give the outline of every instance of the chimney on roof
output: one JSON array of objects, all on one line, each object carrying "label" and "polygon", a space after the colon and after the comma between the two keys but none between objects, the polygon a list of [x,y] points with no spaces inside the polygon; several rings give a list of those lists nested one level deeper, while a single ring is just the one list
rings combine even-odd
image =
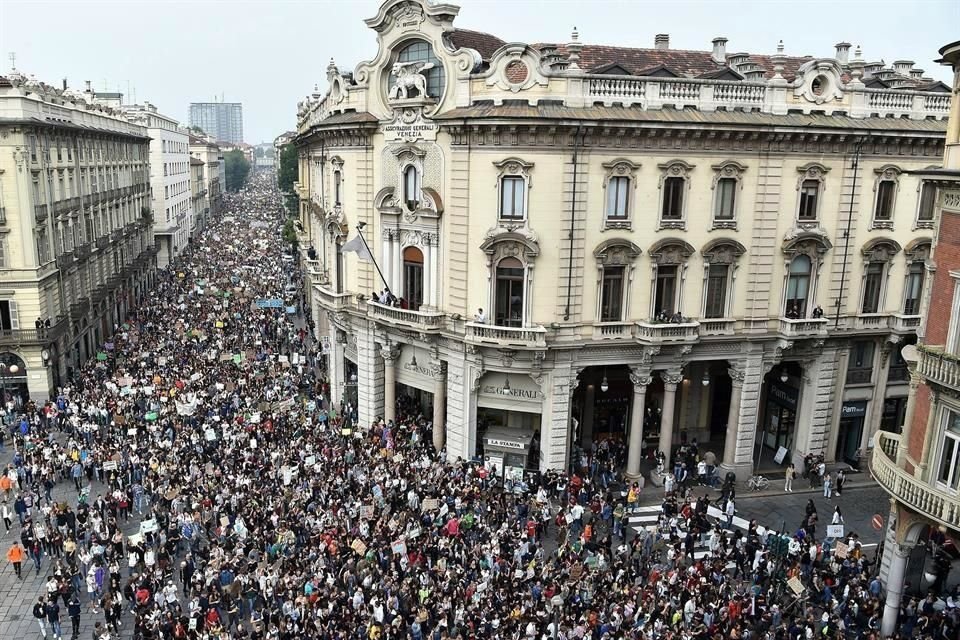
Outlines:
[{"label": "chimney on roof", "polygon": [[896,73],[902,75],[909,75],[910,71],[914,65],[914,61],[904,60],[898,60],[893,63],[893,68]]},{"label": "chimney on roof", "polygon": [[846,42],[840,42],[835,45],[835,59],[842,65],[846,65],[849,60],[849,53],[851,44]]},{"label": "chimney on roof", "polygon": [[713,48],[711,58],[713,61],[719,64],[726,64],[726,45],[728,41],[726,37],[717,37],[712,40]]},{"label": "chimney on roof", "polygon": [[920,68],[912,68],[909,73],[910,77],[916,79],[921,79],[926,71]]},{"label": "chimney on roof", "polygon": [[86,92],[89,93],[92,91],[91,85],[91,81],[90,80],[86,80],[85,83],[86,88]]},{"label": "chimney on roof", "polygon": [[657,34],[655,37],[655,49],[661,50],[665,50],[669,49],[669,34]]}]

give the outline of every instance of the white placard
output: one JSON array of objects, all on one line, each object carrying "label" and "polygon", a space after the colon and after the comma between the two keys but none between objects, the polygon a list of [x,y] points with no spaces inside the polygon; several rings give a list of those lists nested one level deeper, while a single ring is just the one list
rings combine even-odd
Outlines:
[{"label": "white placard", "polygon": [[157,531],[159,527],[157,520],[155,518],[141,522],[140,527],[140,533],[143,534],[152,533]]},{"label": "white placard", "polygon": [[844,525],[840,524],[834,525],[831,524],[826,526],[827,533],[827,537],[837,539],[844,537]]},{"label": "white placard", "polygon": [[217,438],[217,434],[215,429],[211,428],[207,428],[205,431],[205,439],[208,441],[215,441]]},{"label": "white placard", "polygon": [[786,456],[788,451],[785,447],[781,446],[775,455],[774,460],[776,464],[782,464]]}]

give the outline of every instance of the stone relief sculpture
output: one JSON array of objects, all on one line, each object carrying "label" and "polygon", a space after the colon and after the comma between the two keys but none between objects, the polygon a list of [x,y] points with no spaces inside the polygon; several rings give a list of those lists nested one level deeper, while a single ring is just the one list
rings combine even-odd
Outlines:
[{"label": "stone relief sculpture", "polygon": [[410,89],[415,89],[420,97],[427,98],[426,79],[421,72],[431,69],[435,66],[429,62],[416,61],[403,63],[398,62],[393,64],[392,72],[395,77],[395,82],[390,88],[389,99],[408,99]]}]

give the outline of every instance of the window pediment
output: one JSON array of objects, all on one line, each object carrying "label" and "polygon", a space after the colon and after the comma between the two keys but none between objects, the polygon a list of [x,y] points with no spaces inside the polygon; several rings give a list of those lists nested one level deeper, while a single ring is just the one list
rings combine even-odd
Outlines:
[{"label": "window pediment", "polygon": [[530,177],[534,164],[515,157],[509,157],[500,161],[494,161],[493,164],[499,171],[498,178],[511,175],[516,176],[522,176],[528,180],[528,186],[532,186]]},{"label": "window pediment", "polygon": [[893,181],[898,183],[900,176],[903,172],[901,168],[895,165],[887,164],[873,170],[877,176],[875,186],[881,181],[886,180]]},{"label": "window pediment", "polygon": [[656,264],[666,265],[686,263],[695,250],[689,243],[677,238],[667,238],[657,242],[649,248],[648,253]]},{"label": "window pediment", "polygon": [[736,240],[728,238],[718,238],[709,242],[701,249],[701,253],[707,263],[714,264],[734,264],[746,251],[745,247]]},{"label": "window pediment", "polygon": [[866,242],[860,251],[867,262],[891,262],[896,254],[901,251],[901,246],[894,240],[887,238],[876,238]]},{"label": "window pediment", "polygon": [[931,240],[928,238],[916,238],[906,245],[904,252],[909,261],[925,261],[930,259],[931,253]]},{"label": "window pediment", "polygon": [[593,253],[599,266],[625,266],[631,264],[641,255],[642,251],[637,245],[630,241],[622,238],[613,238],[603,242],[597,246]]},{"label": "window pediment", "polygon": [[520,228],[516,229],[501,227],[496,227],[489,230],[479,248],[486,253],[490,264],[495,264],[505,257],[515,257],[526,263],[532,262],[539,255],[540,251],[537,237],[530,229]]},{"label": "window pediment", "polygon": [[824,183],[826,175],[830,170],[830,168],[818,162],[811,162],[796,168],[800,175],[797,181],[797,189],[799,190],[803,181],[809,179],[818,180]]},{"label": "window pediment", "polygon": [[783,253],[789,257],[793,257],[797,255],[806,255],[815,259],[820,259],[826,252],[832,248],[832,243],[824,236],[814,232],[802,232],[794,236],[787,238],[784,242],[782,249]]}]

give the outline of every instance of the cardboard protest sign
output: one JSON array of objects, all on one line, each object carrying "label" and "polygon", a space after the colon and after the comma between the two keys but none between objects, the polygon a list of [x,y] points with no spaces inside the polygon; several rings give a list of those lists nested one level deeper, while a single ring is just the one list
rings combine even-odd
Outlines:
[{"label": "cardboard protest sign", "polygon": [[406,555],[407,551],[407,547],[405,541],[401,540],[397,540],[391,543],[391,548],[392,552],[396,555]]},{"label": "cardboard protest sign", "polygon": [[364,556],[367,550],[367,546],[360,539],[355,539],[350,546],[359,556]]}]

